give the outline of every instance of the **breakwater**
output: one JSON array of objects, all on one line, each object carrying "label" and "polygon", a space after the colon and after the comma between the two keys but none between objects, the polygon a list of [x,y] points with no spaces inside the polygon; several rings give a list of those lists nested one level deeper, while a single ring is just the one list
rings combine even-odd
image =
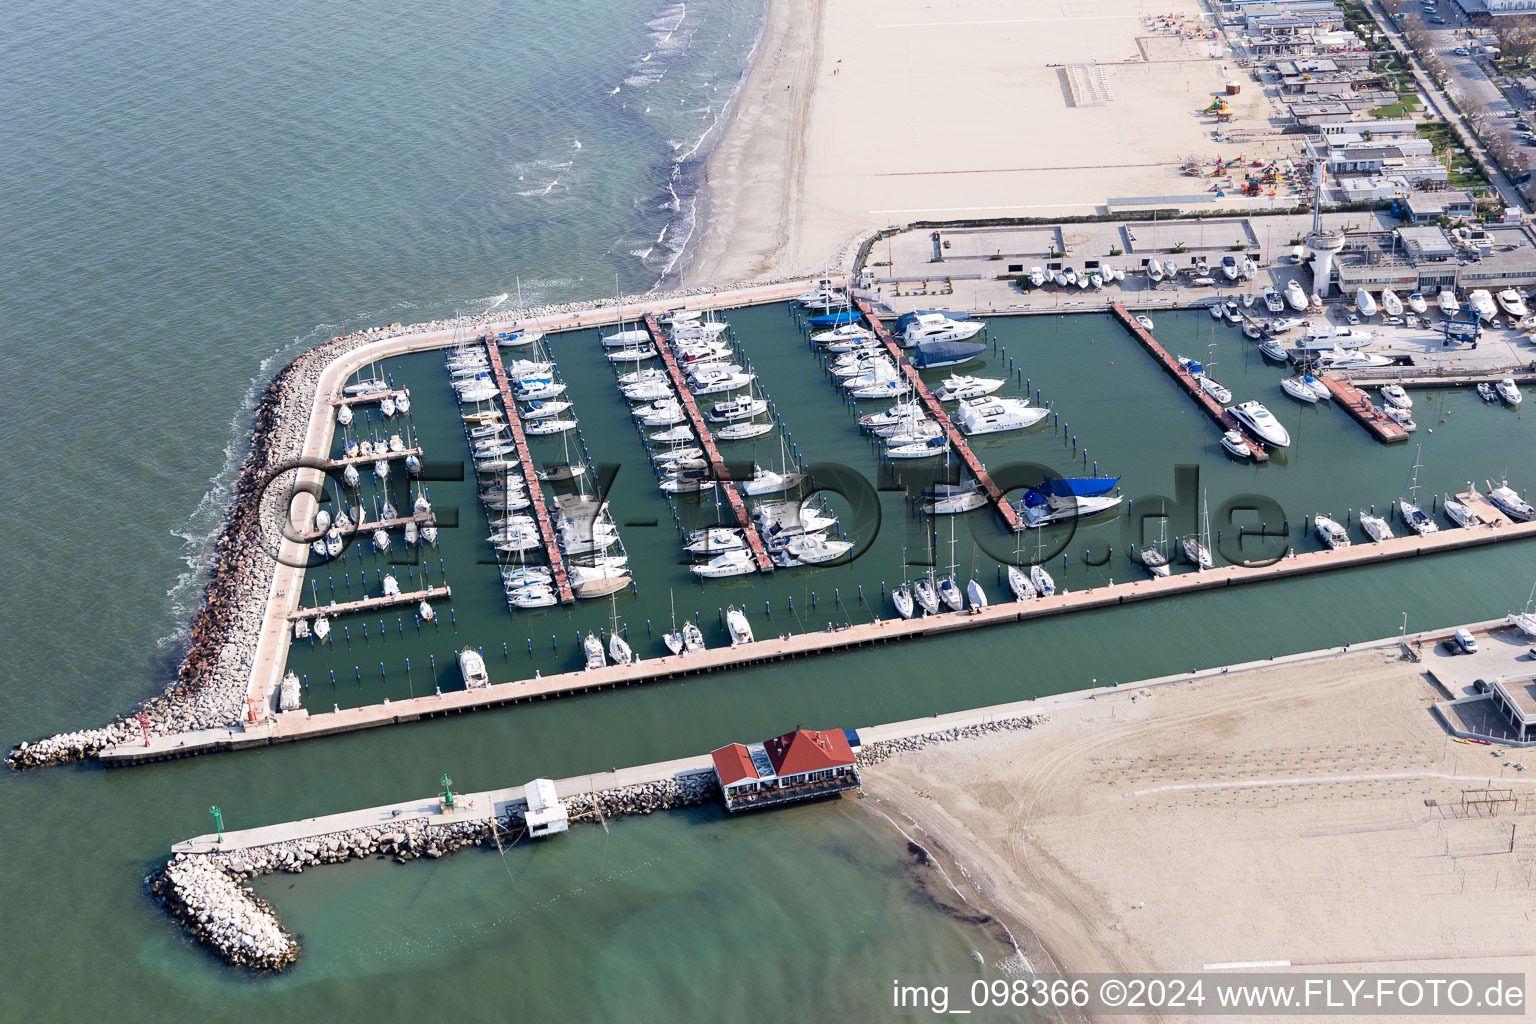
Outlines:
[{"label": "breakwater", "polygon": [[[233,484],[225,520],[213,544],[201,606],[192,623],[187,648],[176,675],[164,691],[103,726],[72,731],[18,744],[7,754],[8,767],[17,770],[94,758],[105,748],[141,741],[146,728],[151,738],[239,728],[242,721],[267,719],[287,640],[286,632],[275,646],[267,637],[267,672],[257,671],[263,660],[263,627],[286,626],[279,565],[271,548],[285,533],[293,487],[267,487],[273,472],[305,456],[326,457],[332,425],[330,396],[316,396],[321,378],[340,362],[350,371],[369,361],[405,352],[450,346],[459,333],[509,328],[530,323],[552,330],[594,326],[617,321],[620,310],[748,303],[767,299],[753,290],[792,291],[809,283],[792,276],[758,281],[729,290],[693,289],[601,300],[553,304],[516,314],[492,313],[457,319],[372,327],[310,347],[276,373],[253,410],[251,448]],[[401,345],[399,339],[419,339],[420,345]],[[310,429],[323,418],[323,431]]]},{"label": "breakwater", "polygon": [[[207,852],[180,850],[147,881],[152,895],[192,937],[228,963],[256,970],[280,970],[298,960],[299,943],[283,929],[273,909],[250,888],[251,879],[273,873],[300,873],[311,867],[370,857],[390,858],[398,863],[439,858],[476,845],[502,850],[523,840],[525,804],[520,795],[499,801],[493,793],[457,797],[456,804],[470,809],[467,814],[421,803],[386,821],[331,830],[295,829],[291,837],[250,845],[231,835],[227,846],[217,843]],[[719,789],[712,772],[700,771],[667,775],[664,769],[655,779],[563,796],[571,821],[596,823],[627,816],[694,806],[719,798]],[[319,821],[344,821],[346,816]]]}]

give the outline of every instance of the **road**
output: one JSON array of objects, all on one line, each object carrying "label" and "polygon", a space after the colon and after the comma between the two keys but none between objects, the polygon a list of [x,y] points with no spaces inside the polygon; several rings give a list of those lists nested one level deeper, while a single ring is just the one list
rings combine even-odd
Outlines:
[{"label": "road", "polygon": [[[1450,103],[1444,91],[1421,67],[1414,51],[1378,0],[1372,0],[1367,8],[1396,50],[1410,57],[1410,67],[1421,92],[1428,100],[1432,108],[1448,121],[1460,127],[1471,145],[1470,151],[1506,204],[1525,209],[1527,205],[1514,184],[1494,163],[1485,146],[1472,130],[1465,116]],[[1450,62],[1458,86],[1468,95],[1481,98],[1485,96],[1484,89],[1491,90],[1506,112],[1509,106],[1497,89],[1480,71],[1473,60],[1454,60]],[[1445,37],[1447,45],[1453,48],[1461,42],[1453,35],[1454,25],[1425,25]],[[1475,88],[1466,87],[1456,65],[1467,65],[1467,82],[1481,76],[1483,86]],[[1447,22],[1458,22],[1458,16],[1447,9]],[[1491,100],[1486,100],[1491,110],[1498,109]]]}]

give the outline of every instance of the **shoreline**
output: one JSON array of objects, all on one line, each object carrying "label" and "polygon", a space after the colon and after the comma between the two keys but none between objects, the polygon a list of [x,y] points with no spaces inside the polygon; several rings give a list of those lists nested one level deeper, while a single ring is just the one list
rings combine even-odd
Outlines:
[{"label": "shoreline", "polygon": [[705,286],[727,280],[749,280],[795,262],[793,224],[798,224],[806,165],[803,155],[810,112],[820,71],[825,0],[769,0],[764,25],[747,76],[733,100],[733,110],[705,165],[699,221],[703,229],[682,272],[686,285]]}]

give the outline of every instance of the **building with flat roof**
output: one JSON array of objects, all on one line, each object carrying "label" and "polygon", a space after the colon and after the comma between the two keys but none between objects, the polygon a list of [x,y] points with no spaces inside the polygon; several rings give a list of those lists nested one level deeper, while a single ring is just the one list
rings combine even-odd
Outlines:
[{"label": "building with flat roof", "polygon": [[729,812],[811,798],[860,787],[861,782],[857,769],[858,734],[850,730],[810,730],[798,729],[760,743],[747,744],[733,743],[711,752],[715,772]]},{"label": "building with flat roof", "polygon": [[1536,740],[1536,676],[1509,676],[1495,679],[1490,685],[1490,696],[1494,705],[1514,729],[1516,739],[1521,743]]},{"label": "building with flat roof", "polygon": [[559,800],[552,780],[541,778],[532,780],[525,785],[524,790],[526,804],[525,825],[529,836],[535,837],[568,831],[568,812],[564,804]]},{"label": "building with flat roof", "polygon": [[1435,190],[1410,192],[1405,199],[1404,206],[1408,221],[1413,224],[1420,225],[1437,221],[1442,217],[1455,218],[1471,217],[1475,212],[1475,202],[1470,192],[1463,190],[1441,189]]}]

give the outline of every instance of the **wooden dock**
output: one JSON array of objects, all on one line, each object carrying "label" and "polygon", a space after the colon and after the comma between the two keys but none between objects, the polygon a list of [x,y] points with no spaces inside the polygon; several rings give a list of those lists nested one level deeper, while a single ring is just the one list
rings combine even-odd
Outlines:
[{"label": "wooden dock", "polygon": [[1135,318],[1124,306],[1117,302],[1111,302],[1110,307],[1113,314],[1154,357],[1164,369],[1212,420],[1224,430],[1237,430],[1244,435],[1256,463],[1268,462],[1268,450],[1263,441],[1234,417],[1231,412],[1204,391],[1199,384]]},{"label": "wooden dock", "polygon": [[1409,433],[1405,428],[1381,412],[1365,392],[1348,382],[1325,374],[1319,377],[1338,401],[1339,406],[1383,443],[1393,443],[1407,440]]},{"label": "wooden dock", "polygon": [[311,607],[301,607],[287,614],[288,621],[315,619],[320,616],[337,616],[408,604],[414,604],[423,600],[448,599],[451,595],[451,588],[445,583],[442,587],[429,587],[424,590],[401,593],[397,595],[373,597],[346,602],[337,602]]},{"label": "wooden dock", "polygon": [[858,298],[857,304],[866,321],[885,347],[933,419],[944,427],[949,442],[982,488],[1010,530],[1021,531],[1026,528],[1017,511],[989,474],[945,409],[924,383],[917,368],[913,366],[866,301]]},{"label": "wooden dock", "polygon": [[[421,526],[435,525],[436,515],[431,511],[420,514],[414,514],[382,520],[356,522],[348,529],[339,531],[343,536],[369,533],[379,529],[389,530],[400,529],[413,522]],[[311,541],[320,539],[323,535],[318,533],[308,539]]]},{"label": "wooden dock", "polygon": [[416,447],[406,449],[396,452],[391,451],[377,452],[367,455],[327,460],[326,464],[328,468],[339,469],[349,465],[360,465],[371,464],[378,460],[391,461],[402,460],[412,455],[419,457],[423,454],[423,449]]},{"label": "wooden dock", "polygon": [[546,551],[556,592],[562,605],[573,605],[575,601],[550,511],[542,495],[541,483],[526,438],[508,377],[505,372],[498,345],[492,341],[484,345],[506,414],[505,419],[511,431],[525,479],[530,506],[529,511],[535,516]]},{"label": "wooden dock", "polygon": [[727,500],[744,534],[760,572],[771,573],[774,567],[736,484],[732,480],[719,451],[689,387],[687,380],[653,314],[646,313],[645,323],[657,351],[676,390],[679,402],[684,408],[710,464],[711,478],[725,493]]},{"label": "wooden dock", "polygon": [[720,647],[685,655],[648,658],[636,663],[513,680],[473,690],[459,690],[317,714],[302,710],[278,714],[272,723],[250,726],[246,731],[222,730],[154,737],[148,747],[136,742],[105,749],[99,757],[107,765],[125,765],[295,741],[494,707],[766,665],[838,651],[845,651],[1088,610],[1111,608],[1165,597],[1227,588],[1536,538],[1536,521],[1495,528],[1447,529],[1423,537],[1412,534],[1377,543],[1292,554],[1266,566],[1221,565],[1204,572],[1177,572],[1165,578],[1140,579],[1082,590],[1061,590],[1050,597],[994,603],[984,608],[904,619],[893,618],[852,625],[841,629],[774,637],[734,647]]},{"label": "wooden dock", "polygon": [[[1503,512],[1484,494],[1476,490],[1474,486],[1469,486],[1469,490],[1455,495],[1456,500],[1472,509],[1485,524],[1497,527],[1511,526],[1515,521]],[[1485,481],[1485,485],[1491,488],[1491,483]]]},{"label": "wooden dock", "polygon": [[330,403],[332,407],[351,406],[376,403],[380,402],[386,397],[397,400],[401,397],[409,395],[409,389],[400,389],[375,392],[370,394],[350,396],[344,395],[331,399]]}]

